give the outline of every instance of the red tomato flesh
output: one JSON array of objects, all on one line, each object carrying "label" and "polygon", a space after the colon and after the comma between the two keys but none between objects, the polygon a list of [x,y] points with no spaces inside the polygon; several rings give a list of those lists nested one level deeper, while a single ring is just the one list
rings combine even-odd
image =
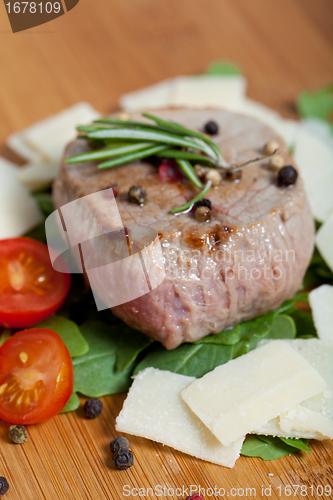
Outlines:
[{"label": "red tomato flesh", "polygon": [[58,334],[51,330],[34,328],[29,330],[24,330],[13,335],[0,348],[0,418],[15,424],[32,424],[41,422],[54,416],[62,410],[68,401],[73,391],[74,377],[72,360],[67,348]]},{"label": "red tomato flesh", "polygon": [[47,246],[35,240],[25,237],[12,239],[0,240],[0,325],[13,328],[25,328],[36,324],[51,315],[60,307],[69,291],[71,278],[68,269],[68,274],[59,273],[52,268]]}]

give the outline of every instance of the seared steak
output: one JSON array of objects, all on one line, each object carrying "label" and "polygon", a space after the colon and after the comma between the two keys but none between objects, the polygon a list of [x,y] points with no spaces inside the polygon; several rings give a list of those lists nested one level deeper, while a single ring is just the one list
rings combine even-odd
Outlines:
[{"label": "seared steak", "polygon": [[[120,192],[117,202],[123,224],[149,226],[159,233],[165,260],[166,277],[161,285],[146,295],[112,309],[114,313],[131,326],[160,341],[170,350],[185,342],[190,342],[276,308],[285,300],[291,298],[299,288],[313,251],[314,226],[300,177],[292,187],[282,188],[277,186],[277,173],[269,169],[267,162],[260,165],[246,167],[239,181],[224,181],[208,193],[212,206],[213,216],[210,222],[198,222],[192,212],[184,215],[171,215],[168,210],[183,204],[199,192],[187,179],[174,183],[161,183],[156,167],[146,162],[137,162],[112,169],[101,170],[93,162],[71,165],[63,163],[53,189],[54,202],[57,208],[80,197],[105,189],[114,183],[118,184]],[[155,111],[159,117],[178,122],[190,128],[201,130],[207,121],[214,120],[219,124],[219,134],[213,138],[229,163],[241,163],[261,155],[265,144],[270,140],[277,140],[283,148],[284,142],[269,127],[251,118],[219,110],[197,110],[185,109]],[[144,207],[128,202],[127,194],[131,185],[143,185],[147,188],[148,200]],[[90,150],[85,140],[76,140],[67,147],[65,157]],[[296,165],[285,147],[283,155],[286,165]],[[107,290],[100,289],[100,295],[107,294]],[[137,113],[132,119],[142,119]]]}]

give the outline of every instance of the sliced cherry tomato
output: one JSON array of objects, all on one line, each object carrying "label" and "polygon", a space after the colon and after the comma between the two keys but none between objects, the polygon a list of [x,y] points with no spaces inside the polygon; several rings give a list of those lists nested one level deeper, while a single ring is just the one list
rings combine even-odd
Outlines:
[{"label": "sliced cherry tomato", "polygon": [[32,424],[40,422],[52,417],[60,412],[66,404],[73,392],[74,378],[72,361],[68,350],[59,335],[51,330],[34,328],[16,333],[5,342],[0,348],[0,418],[15,424]]},{"label": "sliced cherry tomato", "polygon": [[68,275],[55,271],[52,267],[47,246],[33,239],[21,237],[12,239],[0,240],[0,325],[15,328],[24,328],[34,325],[54,313],[62,304],[69,290],[71,277],[68,269]]}]

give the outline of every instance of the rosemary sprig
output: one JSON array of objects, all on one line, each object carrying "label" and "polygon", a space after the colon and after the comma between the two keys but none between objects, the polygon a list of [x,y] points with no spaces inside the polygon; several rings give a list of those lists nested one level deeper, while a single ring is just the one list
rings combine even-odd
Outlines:
[{"label": "rosemary sprig", "polygon": [[98,119],[90,125],[81,125],[76,128],[80,133],[79,138],[90,141],[97,148],[92,151],[67,158],[66,163],[71,164],[92,161],[104,160],[99,165],[100,169],[112,168],[154,155],[162,157],[175,159],[181,170],[196,187],[203,190],[195,198],[181,207],[173,209],[170,213],[178,213],[186,210],[206,195],[211,186],[211,182],[207,182],[204,188],[193,167],[195,163],[226,170],[237,170],[268,158],[273,155],[267,155],[245,163],[241,165],[232,165],[227,163],[217,145],[208,137],[200,133],[173,122],[164,120],[151,114],[143,114],[144,117],[154,123],[108,118]]},{"label": "rosemary sprig", "polygon": [[213,182],[209,181],[205,184],[205,185],[202,191],[194,198],[182,206],[170,210],[170,213],[174,213],[173,214],[186,211],[188,209],[192,208],[193,205],[204,197],[208,192]]}]

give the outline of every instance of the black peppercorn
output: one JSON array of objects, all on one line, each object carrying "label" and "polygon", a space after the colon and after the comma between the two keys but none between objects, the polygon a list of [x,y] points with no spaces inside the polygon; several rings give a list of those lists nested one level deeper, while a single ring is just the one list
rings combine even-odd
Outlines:
[{"label": "black peppercorn", "polygon": [[128,197],[129,201],[142,205],[146,202],[147,198],[147,194],[146,189],[142,186],[139,185],[135,185],[130,188],[128,193]]},{"label": "black peppercorn", "polygon": [[134,459],[133,454],[131,450],[125,449],[120,448],[114,455],[113,457],[113,461],[117,469],[121,470],[125,470],[133,466]]},{"label": "black peppercorn", "polygon": [[242,170],[226,170],[225,175],[225,179],[229,181],[237,181],[241,179],[242,175]]},{"label": "black peppercorn", "polygon": [[12,442],[16,444],[24,444],[27,440],[27,432],[24,426],[22,425],[11,425],[9,433],[9,437]]},{"label": "black peppercorn", "polygon": [[208,207],[211,211],[212,207],[211,202],[209,199],[204,198],[195,203],[194,208],[195,209],[197,209],[199,207]]},{"label": "black peppercorn", "polygon": [[103,408],[103,404],[101,400],[97,398],[91,398],[86,401],[83,408],[85,415],[88,419],[93,419],[99,416],[102,412]]},{"label": "black peppercorn", "polygon": [[125,450],[130,448],[130,444],[128,439],[126,437],[122,436],[121,436],[114,439],[113,440],[110,444],[110,449],[112,453],[116,453],[119,449],[121,449]]},{"label": "black peppercorn", "polygon": [[278,176],[278,186],[280,187],[284,187],[289,186],[295,184],[296,181],[298,176],[298,173],[294,167],[290,165],[282,167],[279,171]]},{"label": "black peppercorn", "polygon": [[9,486],[8,482],[5,477],[0,477],[0,496],[1,496],[5,495],[8,491],[9,490]]},{"label": "black peppercorn", "polygon": [[205,124],[204,129],[205,133],[209,134],[210,135],[214,135],[218,134],[219,128],[216,122],[211,120]]}]

